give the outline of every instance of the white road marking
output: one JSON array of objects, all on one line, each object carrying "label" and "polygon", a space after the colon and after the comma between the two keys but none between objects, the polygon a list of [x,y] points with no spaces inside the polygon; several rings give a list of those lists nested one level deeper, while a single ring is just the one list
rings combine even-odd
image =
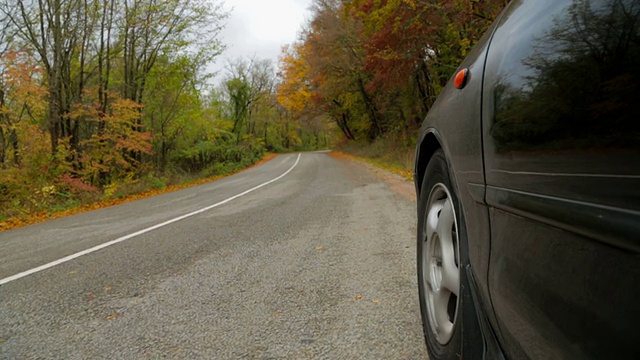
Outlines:
[{"label": "white road marking", "polygon": [[2,285],[27,276],[50,268],[102,249],[119,243],[179,221],[207,211],[250,193],[274,182],[282,178],[292,171],[297,165],[300,159],[301,155],[300,152],[295,162],[286,172],[271,180],[256,186],[250,189],[219,202],[201,209],[152,226],[96,246],[73,254],[26,271],[1,279],[0,280],[0,285]]}]

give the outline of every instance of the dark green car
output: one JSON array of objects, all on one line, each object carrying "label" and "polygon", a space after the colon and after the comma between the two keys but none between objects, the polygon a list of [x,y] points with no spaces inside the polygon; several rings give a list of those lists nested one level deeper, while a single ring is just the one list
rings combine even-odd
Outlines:
[{"label": "dark green car", "polygon": [[458,69],[424,121],[418,141],[415,175],[418,198],[418,280],[424,332],[431,359],[640,359],[640,157],[640,2],[636,0],[520,0],[511,2]]}]

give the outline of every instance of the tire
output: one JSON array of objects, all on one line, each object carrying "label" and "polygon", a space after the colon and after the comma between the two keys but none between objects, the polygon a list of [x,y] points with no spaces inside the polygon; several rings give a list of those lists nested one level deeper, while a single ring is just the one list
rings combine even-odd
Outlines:
[{"label": "tire", "polygon": [[466,233],[461,216],[462,212],[455,189],[452,184],[444,152],[440,149],[434,153],[427,166],[422,184],[418,207],[417,269],[418,273],[419,295],[424,335],[429,355],[431,360],[462,358],[463,334],[463,298],[470,298],[463,295],[461,290],[467,286],[460,286],[466,279],[463,272],[465,262],[461,260],[461,241],[465,252],[466,248]]}]

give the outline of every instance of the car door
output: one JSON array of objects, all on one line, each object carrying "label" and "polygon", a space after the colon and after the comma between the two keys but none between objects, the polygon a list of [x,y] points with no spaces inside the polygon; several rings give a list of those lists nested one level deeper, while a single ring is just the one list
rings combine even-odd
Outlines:
[{"label": "car door", "polygon": [[543,359],[640,358],[640,353],[635,343],[640,337],[636,322],[640,319],[640,144],[640,2],[632,0],[516,0],[511,3],[501,18],[488,52],[483,89],[483,146],[487,189],[486,201],[490,208],[491,245],[488,283],[503,348],[510,357]]}]

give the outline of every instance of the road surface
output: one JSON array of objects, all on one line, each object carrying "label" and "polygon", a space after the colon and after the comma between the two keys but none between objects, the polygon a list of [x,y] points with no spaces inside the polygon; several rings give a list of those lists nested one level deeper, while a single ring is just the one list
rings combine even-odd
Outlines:
[{"label": "road surface", "polygon": [[415,271],[415,202],[395,191],[393,186],[366,167],[322,153],[284,154],[262,165],[215,182],[117,206],[0,233],[0,359],[364,359],[426,359],[426,354],[421,331]]}]

